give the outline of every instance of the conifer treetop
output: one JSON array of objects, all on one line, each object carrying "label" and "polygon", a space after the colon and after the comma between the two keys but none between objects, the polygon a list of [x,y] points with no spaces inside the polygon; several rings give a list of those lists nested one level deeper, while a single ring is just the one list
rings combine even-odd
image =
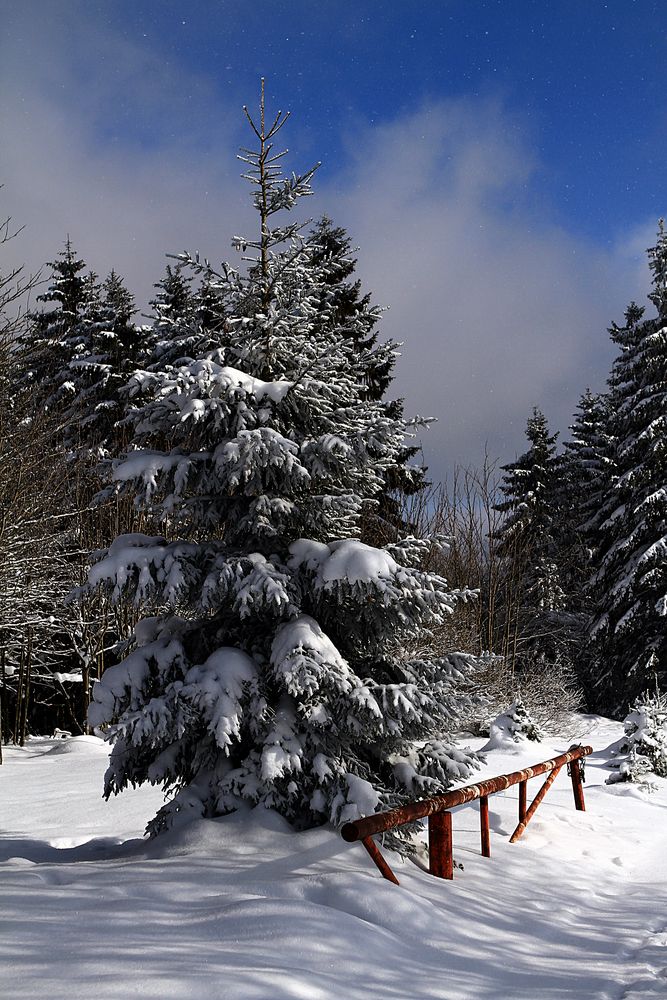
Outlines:
[{"label": "conifer treetop", "polygon": [[259,264],[263,282],[262,299],[264,307],[268,307],[270,297],[269,254],[272,249],[296,236],[307,223],[294,223],[283,227],[269,228],[269,218],[279,211],[293,208],[298,198],[312,195],[311,179],[321,163],[315,165],[303,174],[292,173],[290,177],[283,177],[282,160],[290,150],[286,148],[275,154],[273,141],[288,120],[291,113],[278,111],[267,130],[265,118],[265,79],[261,78],[259,121],[258,125],[244,104],[243,111],[259,143],[259,149],[242,148],[238,158],[250,167],[242,176],[255,187],[254,204],[260,215],[260,240],[237,240],[241,245],[259,250]]}]

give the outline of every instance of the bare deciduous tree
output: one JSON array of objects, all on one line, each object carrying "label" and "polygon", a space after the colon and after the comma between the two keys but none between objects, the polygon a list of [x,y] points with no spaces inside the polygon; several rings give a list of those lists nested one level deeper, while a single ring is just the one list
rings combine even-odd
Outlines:
[{"label": "bare deciduous tree", "polygon": [[495,540],[504,517],[498,509],[500,478],[497,464],[486,455],[481,468],[456,468],[451,480],[404,500],[404,519],[419,537],[449,537],[450,546],[431,545],[425,562],[430,570],[442,573],[453,587],[476,590],[477,598],[461,605],[433,639],[445,651],[456,649],[477,654],[490,653],[486,668],[475,677],[478,688],[488,699],[487,717],[491,718],[520,695],[538,723],[547,728],[580,707],[580,697],[573,671],[566,663],[549,665],[549,669],[521,670],[516,668],[528,640],[522,601],[521,585],[529,555],[518,543],[500,555]]}]

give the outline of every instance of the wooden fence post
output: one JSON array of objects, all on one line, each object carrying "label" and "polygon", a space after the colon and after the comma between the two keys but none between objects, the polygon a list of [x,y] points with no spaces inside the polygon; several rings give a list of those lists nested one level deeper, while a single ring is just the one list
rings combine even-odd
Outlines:
[{"label": "wooden fence post", "polygon": [[429,844],[429,867],[431,874],[440,878],[453,879],[452,814],[448,811],[434,813],[428,816]]},{"label": "wooden fence post", "polygon": [[480,797],[480,821],[481,843],[481,852],[484,857],[491,857],[490,846],[489,817],[488,795]]},{"label": "wooden fence post", "polygon": [[525,822],[527,807],[527,780],[524,780],[519,783],[519,823],[523,823]]},{"label": "wooden fence post", "polygon": [[569,769],[572,785],[576,810],[585,811],[585,805],[583,787],[582,770],[583,760],[574,760],[569,764]]},{"label": "wooden fence post", "polygon": [[362,843],[373,861],[385,879],[390,881],[397,885],[400,884],[389,865],[386,861],[381,852],[371,837],[362,838]]},{"label": "wooden fence post", "polygon": [[522,835],[536,810],[554,781],[561,769],[562,764],[552,770],[533,800],[526,812],[524,821],[519,823],[510,838],[510,843],[515,843]]}]

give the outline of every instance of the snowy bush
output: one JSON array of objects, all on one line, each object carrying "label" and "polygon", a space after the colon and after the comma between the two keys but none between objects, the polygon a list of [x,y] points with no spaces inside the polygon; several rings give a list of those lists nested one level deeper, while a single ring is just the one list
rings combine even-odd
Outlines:
[{"label": "snowy bush", "polygon": [[647,692],[637,700],[624,721],[625,736],[611,749],[614,755],[626,755],[626,759],[617,764],[618,772],[608,779],[608,784],[620,781],[643,782],[648,772],[663,777],[667,777],[667,695],[657,692],[652,695]]},{"label": "snowy bush", "polygon": [[542,733],[520,699],[513,703],[506,712],[500,714],[491,724],[489,728],[489,742],[482,748],[483,752],[493,749],[506,748],[512,744],[517,744],[527,741],[539,742],[542,738]]}]

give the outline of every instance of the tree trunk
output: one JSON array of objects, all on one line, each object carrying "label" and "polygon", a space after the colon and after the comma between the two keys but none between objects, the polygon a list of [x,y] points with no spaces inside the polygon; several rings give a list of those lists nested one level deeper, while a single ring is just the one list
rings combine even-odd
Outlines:
[{"label": "tree trunk", "polygon": [[3,754],[2,750],[3,742],[3,714],[5,698],[6,682],[5,658],[6,652],[4,646],[0,652],[0,765],[3,765]]}]

